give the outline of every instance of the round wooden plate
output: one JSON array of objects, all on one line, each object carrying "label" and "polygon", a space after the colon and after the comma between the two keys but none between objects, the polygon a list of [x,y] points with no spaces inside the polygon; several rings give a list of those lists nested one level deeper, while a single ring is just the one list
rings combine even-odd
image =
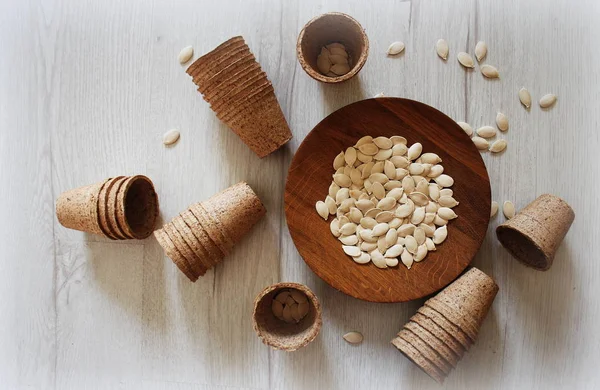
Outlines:
[{"label": "round wooden plate", "polygon": [[[420,102],[398,98],[379,98],[360,101],[341,108],[320,122],[308,135],[300,146],[289,169],[285,192],[285,209],[288,227],[298,251],[310,268],[331,286],[353,297],[374,302],[404,302],[424,297],[441,289],[454,280],[473,259],[485,237],[490,216],[491,194],[489,179],[483,160],[473,143],[456,122],[439,111]],[[324,200],[332,181],[334,157],[365,135],[390,137],[394,135],[405,136],[409,145],[419,141],[423,146],[423,152],[435,152],[443,159],[444,172],[455,178],[454,196],[460,203],[455,209],[459,217],[448,224],[448,238],[421,262],[414,264],[410,270],[402,265],[381,270],[370,263],[365,265],[357,264],[343,252],[341,243],[331,234],[329,225],[332,215],[326,223],[316,212],[315,205],[318,200]]]}]

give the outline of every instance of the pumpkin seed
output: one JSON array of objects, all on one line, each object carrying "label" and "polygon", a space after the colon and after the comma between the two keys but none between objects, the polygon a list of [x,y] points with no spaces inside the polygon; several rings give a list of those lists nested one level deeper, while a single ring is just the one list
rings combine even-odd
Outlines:
[{"label": "pumpkin seed", "polygon": [[384,164],[384,172],[387,177],[391,180],[395,180],[394,179],[396,175],[396,168],[393,163],[389,160],[386,160]]},{"label": "pumpkin seed", "polygon": [[373,141],[378,148],[383,149],[390,149],[393,147],[393,143],[389,138],[380,136],[380,137],[375,138]]},{"label": "pumpkin seed", "polygon": [[[396,168],[408,168],[410,164],[410,162],[405,157],[398,155],[394,155],[390,160],[390,161],[395,167]],[[404,144],[398,144],[403,146],[406,148]],[[394,148],[398,146],[397,144]]]},{"label": "pumpkin seed", "polygon": [[419,192],[423,194],[427,197],[429,194],[429,185],[428,180],[424,179],[422,179],[418,181],[415,187],[415,191],[413,192]]},{"label": "pumpkin seed", "polygon": [[387,265],[384,257],[381,252],[377,249],[374,249],[370,254],[373,264],[379,268],[387,268]]},{"label": "pumpkin seed", "polygon": [[406,250],[412,254],[415,254],[417,250],[418,246],[417,240],[416,240],[414,236],[410,235],[409,235],[405,237],[405,246]]},{"label": "pumpkin seed", "polygon": [[[433,237],[435,230],[435,228],[428,224],[424,223],[423,223],[418,226],[418,227],[422,229],[424,232],[426,237]],[[415,236],[416,238],[416,235]]]},{"label": "pumpkin seed", "polygon": [[487,52],[487,45],[484,41],[480,41],[476,44],[475,49],[475,55],[477,59],[478,62],[482,62],[480,61],[486,56]]},{"label": "pumpkin seed", "polygon": [[401,218],[405,218],[409,216],[413,213],[414,209],[414,205],[413,203],[409,204],[407,203],[397,208],[395,212],[395,216]]},{"label": "pumpkin seed", "polygon": [[409,269],[411,268],[414,261],[413,256],[409,251],[405,250],[404,250],[401,255],[401,260],[404,265]]},{"label": "pumpkin seed", "polygon": [[339,186],[342,187],[349,188],[352,183],[350,177],[344,174],[334,174],[333,177],[334,182]]},{"label": "pumpkin seed", "polygon": [[343,234],[341,235],[346,235],[346,236],[355,234],[356,232],[357,225],[351,222],[349,223],[347,223],[341,226],[340,231]]},{"label": "pumpkin seed", "polygon": [[[381,210],[388,211],[393,209],[396,204],[396,199],[392,197],[385,197],[379,201],[377,205],[377,207],[381,209]],[[384,196],[385,194],[385,189],[384,191]],[[377,184],[381,185],[378,183],[377,183]]]},{"label": "pumpkin seed", "polygon": [[482,65],[480,69],[482,74],[486,77],[489,78],[499,78],[499,73],[496,67],[486,64]]},{"label": "pumpkin seed", "polygon": [[490,218],[492,218],[497,214],[499,206],[497,201],[492,201],[491,205]]},{"label": "pumpkin seed", "polygon": [[437,215],[446,220],[449,220],[457,218],[456,214],[451,208],[447,207],[440,207],[438,210]]},{"label": "pumpkin seed", "polygon": [[448,175],[444,174],[441,175],[434,179],[435,182],[442,187],[451,187],[454,183],[454,182],[453,178]]},{"label": "pumpkin seed", "polygon": [[416,225],[420,224],[424,219],[425,217],[425,207],[420,207],[416,208],[412,215],[410,220],[411,224]]},{"label": "pumpkin seed", "polygon": [[163,135],[163,144],[167,146],[170,145],[175,144],[180,138],[180,132],[176,129],[172,129],[168,131]]},{"label": "pumpkin seed", "polygon": [[528,90],[523,87],[518,92],[519,99],[523,106],[528,109],[531,107],[531,96]]},{"label": "pumpkin seed", "polygon": [[370,143],[373,141],[373,137],[368,135],[366,136],[364,136],[359,139],[354,146],[356,148],[357,148],[361,145],[368,143]]},{"label": "pumpkin seed", "polygon": [[389,211],[382,211],[375,217],[375,221],[378,223],[389,223],[395,217],[393,212]]},{"label": "pumpkin seed", "polygon": [[402,224],[397,230],[398,235],[401,237],[405,237],[413,234],[415,229],[416,229],[416,226],[412,224]]},{"label": "pumpkin seed", "polygon": [[388,248],[395,244],[397,241],[398,235],[396,229],[390,228],[387,232],[385,236],[385,239],[387,247]]},{"label": "pumpkin seed", "polygon": [[434,233],[433,242],[436,246],[442,243],[447,237],[447,228],[445,225],[436,229]]},{"label": "pumpkin seed", "polygon": [[495,136],[496,134],[496,130],[494,127],[490,126],[484,126],[478,129],[477,128],[477,132],[478,136],[485,138],[491,138]]},{"label": "pumpkin seed", "polygon": [[377,199],[383,199],[385,196],[385,190],[383,186],[380,182],[375,182],[372,187],[372,191],[374,195]]},{"label": "pumpkin seed", "polygon": [[371,258],[369,254],[364,252],[360,252],[362,253],[358,256],[352,257],[355,262],[359,264],[366,264],[370,262],[371,260]]},{"label": "pumpkin seed", "polygon": [[400,144],[402,144],[406,145],[407,143],[407,139],[401,136],[394,136],[390,137],[390,141],[391,139],[394,145]]},{"label": "pumpkin seed", "polygon": [[405,176],[402,180],[402,186],[404,193],[408,195],[409,194],[414,191],[415,187],[415,183],[413,178],[410,176]]},{"label": "pumpkin seed", "polygon": [[420,143],[416,143],[412,145],[411,145],[407,152],[408,154],[408,160],[414,160],[418,158],[421,155],[422,151],[422,146]]},{"label": "pumpkin seed", "polygon": [[334,159],[333,166],[334,170],[338,170],[339,168],[343,168],[345,164],[345,158],[344,153],[342,150]]},{"label": "pumpkin seed", "polygon": [[420,206],[425,206],[429,202],[429,198],[424,194],[420,192],[414,191],[407,196],[413,201],[415,205]]},{"label": "pumpkin seed", "polygon": [[498,139],[500,140],[496,140],[489,148],[490,152],[497,153],[501,152],[506,149],[507,145],[507,141],[503,139]]},{"label": "pumpkin seed", "polygon": [[380,98],[385,97],[385,94],[382,92],[379,93],[373,96],[373,98]]},{"label": "pumpkin seed", "polygon": [[378,222],[374,219],[369,217],[363,217],[362,219],[361,217],[360,224],[361,226],[366,229],[372,229],[377,223]]},{"label": "pumpkin seed", "polygon": [[425,232],[421,227],[417,227],[414,231],[413,236],[416,241],[418,245],[420,245],[424,243],[426,238]]},{"label": "pumpkin seed", "polygon": [[337,193],[340,189],[340,187],[334,182],[332,182],[328,190],[328,195],[333,198],[335,199]]},{"label": "pumpkin seed", "polygon": [[442,162],[442,160],[437,154],[433,153],[424,153],[421,155],[421,159],[424,164],[430,164],[434,165],[440,162]]},{"label": "pumpkin seed", "polygon": [[467,123],[458,121],[457,123],[470,138],[473,134],[473,130],[471,126]]},{"label": "pumpkin seed", "polygon": [[383,236],[378,238],[377,245],[378,250],[383,254],[387,250],[388,246],[386,241],[385,236]]},{"label": "pumpkin seed", "polygon": [[553,94],[546,94],[540,99],[539,103],[540,107],[545,108],[552,107],[550,106],[554,105],[557,100],[557,96]]},{"label": "pumpkin seed", "polygon": [[194,51],[192,46],[187,46],[182,49],[178,55],[178,60],[180,64],[184,64],[188,62],[193,56]]},{"label": "pumpkin seed", "polygon": [[351,234],[353,235],[341,236],[338,238],[341,243],[342,241],[342,244],[350,246],[356,245],[358,242],[358,238],[355,234]]},{"label": "pumpkin seed", "polygon": [[[422,224],[426,224],[433,223],[434,220],[437,212],[428,212],[426,206],[426,213],[424,218],[422,222]],[[436,203],[430,202],[434,204]]]},{"label": "pumpkin seed", "polygon": [[391,229],[395,229],[399,228],[402,224],[402,219],[395,217],[389,222],[388,223]]},{"label": "pumpkin seed", "polygon": [[374,143],[370,142],[371,143],[366,143],[359,146],[359,151],[365,155],[369,156],[373,156],[376,155],[379,150],[379,149]]},{"label": "pumpkin seed", "polygon": [[426,256],[428,251],[427,247],[425,243],[424,243],[420,245],[419,246],[414,256],[414,260],[415,262],[419,262],[423,260]]},{"label": "pumpkin seed", "polygon": [[360,248],[353,246],[343,245],[342,247],[345,253],[350,256],[353,257],[355,257],[360,256],[361,252]]},{"label": "pumpkin seed", "polygon": [[499,130],[504,132],[508,130],[509,126],[508,117],[504,114],[500,112],[498,112],[496,118],[496,124]]},{"label": "pumpkin seed", "polygon": [[515,215],[516,214],[515,207],[513,203],[509,201],[505,201],[503,205],[503,212],[504,216],[508,219],[512,219]]},{"label": "pumpkin seed", "polygon": [[[369,242],[365,241],[360,244],[361,251],[362,250],[369,253],[374,250],[377,249],[377,243],[375,242]],[[370,260],[370,255],[369,258]]]},{"label": "pumpkin seed", "polygon": [[437,177],[443,173],[444,169],[442,165],[437,164],[437,165],[432,166],[429,172],[428,177],[432,178],[436,178]]},{"label": "pumpkin seed", "polygon": [[436,52],[438,56],[444,60],[448,60],[447,59],[449,52],[449,47],[447,42],[443,39],[439,39],[436,43]]},{"label": "pumpkin seed", "polygon": [[383,235],[386,234],[389,229],[389,225],[386,223],[378,223],[372,230],[372,234],[374,237],[378,237]]},{"label": "pumpkin seed", "polygon": [[332,234],[336,237],[340,237],[341,233],[339,231],[340,226],[339,222],[340,221],[336,218],[332,220],[330,224],[330,230]]},{"label": "pumpkin seed", "polygon": [[465,52],[459,52],[457,56],[458,61],[463,67],[468,68],[474,68],[474,63],[473,59],[470,54],[469,54]]},{"label": "pumpkin seed", "polygon": [[485,139],[480,137],[475,136],[477,137],[473,137],[472,140],[478,150],[487,150],[489,146],[489,142]]},{"label": "pumpkin seed", "polygon": [[387,50],[387,54],[390,55],[397,55],[401,53],[405,48],[404,42],[399,41],[398,41],[391,43]]},{"label": "pumpkin seed", "polygon": [[445,207],[451,208],[457,206],[459,203],[451,196],[443,196],[439,198],[438,203],[440,206]]},{"label": "pumpkin seed", "polygon": [[393,152],[392,149],[381,149],[373,156],[374,160],[381,161],[389,159],[392,155]]},{"label": "pumpkin seed", "polygon": [[343,335],[344,340],[351,344],[360,344],[363,340],[363,336],[360,332],[352,331],[354,332],[349,332]]},{"label": "pumpkin seed", "polygon": [[335,203],[339,205],[340,204],[345,200],[349,198],[350,198],[349,191],[349,189],[347,188],[342,188],[336,193]]},{"label": "pumpkin seed", "polygon": [[326,221],[329,215],[329,210],[326,204],[322,201],[318,201],[316,204],[316,209],[318,214]]},{"label": "pumpkin seed", "polygon": [[337,206],[336,202],[332,197],[328,195],[325,200],[325,203],[328,209],[329,213],[330,214],[334,215],[335,214],[337,210]]},{"label": "pumpkin seed", "polygon": [[432,239],[428,237],[429,238],[426,238],[425,244],[427,248],[428,251],[436,251],[436,248],[434,243]]},{"label": "pumpkin seed", "polygon": [[453,196],[453,190],[448,188],[445,188],[440,190],[440,195],[443,196]]}]

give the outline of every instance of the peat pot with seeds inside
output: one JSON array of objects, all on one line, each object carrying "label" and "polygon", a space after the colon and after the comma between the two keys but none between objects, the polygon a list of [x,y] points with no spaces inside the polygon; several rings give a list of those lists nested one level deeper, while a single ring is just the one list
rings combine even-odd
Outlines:
[{"label": "peat pot with seeds inside", "polygon": [[346,14],[333,12],[318,16],[309,21],[303,28],[299,34],[296,49],[298,59],[302,67],[310,77],[318,81],[329,83],[338,83],[348,80],[353,77],[362,69],[368,56],[369,46],[367,35],[358,21]]},{"label": "peat pot with seeds inside", "polygon": [[263,342],[273,348],[288,351],[294,351],[305,346],[315,339],[319,333],[322,325],[321,307],[317,297],[308,287],[298,283],[278,283],[265,288],[254,300],[253,323],[254,329]]}]

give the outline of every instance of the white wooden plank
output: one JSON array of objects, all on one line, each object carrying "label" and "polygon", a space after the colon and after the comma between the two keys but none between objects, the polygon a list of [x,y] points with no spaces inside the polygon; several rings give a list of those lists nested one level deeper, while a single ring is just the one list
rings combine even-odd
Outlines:
[{"label": "white wooden plank", "polygon": [[52,388],[55,376],[55,326],[53,220],[50,144],[49,134],[46,125],[48,117],[48,94],[46,73],[39,38],[44,29],[28,4],[1,2],[0,7],[0,103],[0,180],[3,184],[0,210],[0,388]]},{"label": "white wooden plank", "polygon": [[142,359],[142,297],[143,275],[143,246],[136,244],[70,243],[62,242],[57,253],[57,351],[56,388],[131,388],[136,386],[141,377]]}]

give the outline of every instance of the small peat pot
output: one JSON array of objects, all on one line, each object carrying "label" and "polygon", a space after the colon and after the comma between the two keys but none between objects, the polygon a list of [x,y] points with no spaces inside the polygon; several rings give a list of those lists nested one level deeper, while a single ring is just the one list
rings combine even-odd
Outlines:
[{"label": "small peat pot", "polygon": [[574,220],[575,216],[573,209],[562,199],[556,196],[548,194],[543,194],[523,209],[514,217],[497,227],[496,232],[498,239],[501,243],[515,259],[532,268],[543,271],[547,270],[551,267],[555,254]]},{"label": "small peat pot", "polygon": [[[346,14],[333,12],[321,15],[314,18],[305,25],[299,34],[296,49],[298,59],[302,67],[310,77],[318,81],[329,83],[339,83],[351,79],[361,70],[367,60],[369,48],[368,38],[362,26],[353,18]],[[317,60],[322,48],[333,43],[341,43],[347,52],[350,69],[347,73],[337,76],[329,76],[322,73],[317,66]]]},{"label": "small peat pot", "polygon": [[[265,344],[275,349],[287,351],[295,351],[307,345],[316,338],[322,326],[322,310],[319,301],[313,292],[307,286],[297,283],[277,283],[266,288],[254,299],[253,326],[257,334]],[[277,316],[273,309],[275,298],[283,292],[297,293],[301,296],[306,298],[307,310],[303,317],[297,321],[293,320],[287,321]],[[276,306],[280,305],[275,301]]]}]

